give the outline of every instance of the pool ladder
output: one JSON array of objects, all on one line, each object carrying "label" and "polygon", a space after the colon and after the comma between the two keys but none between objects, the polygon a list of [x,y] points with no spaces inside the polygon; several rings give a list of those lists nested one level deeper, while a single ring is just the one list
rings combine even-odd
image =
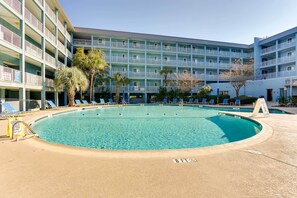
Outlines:
[{"label": "pool ladder", "polygon": [[12,125],[12,140],[14,138],[14,134],[15,126],[18,124],[22,124],[29,130],[30,130],[33,135],[38,136],[38,135],[28,124],[23,121],[19,120],[15,121]]}]

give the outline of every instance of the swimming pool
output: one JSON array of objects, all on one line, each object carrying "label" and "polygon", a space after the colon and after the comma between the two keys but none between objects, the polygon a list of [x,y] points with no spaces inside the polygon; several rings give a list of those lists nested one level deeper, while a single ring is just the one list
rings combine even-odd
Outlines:
[{"label": "swimming pool", "polygon": [[113,150],[157,150],[172,149],[195,148],[222,144],[242,140],[253,136],[260,132],[262,127],[256,122],[238,117],[224,115],[220,115],[217,109],[198,108],[189,106],[125,106],[123,107],[109,107],[97,109],[76,111],[52,116],[41,120],[32,125],[32,128],[39,133],[40,138],[46,141],[68,145],[91,148]]}]

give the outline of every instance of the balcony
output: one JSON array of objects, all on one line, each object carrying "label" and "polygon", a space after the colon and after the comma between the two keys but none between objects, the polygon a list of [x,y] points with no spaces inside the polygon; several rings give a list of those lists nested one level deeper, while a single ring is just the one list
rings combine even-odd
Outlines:
[{"label": "balcony", "polygon": [[217,56],[218,55],[218,51],[216,50],[206,50],[206,55]]},{"label": "balcony", "polygon": [[219,56],[228,57],[230,56],[230,52],[228,51],[219,51]]},{"label": "balcony", "polygon": [[25,81],[27,85],[40,86],[42,86],[42,77],[40,76],[29,73],[26,73],[25,76],[26,81],[25,79]]},{"label": "balcony", "polygon": [[47,53],[45,53],[45,61],[55,67],[56,66],[55,62],[56,64],[55,58],[50,55]]},{"label": "balcony", "polygon": [[163,51],[172,52],[176,52],[176,47],[175,46],[163,45]]},{"label": "balcony", "polygon": [[127,71],[117,70],[113,70],[110,72],[110,76],[114,75],[114,74],[118,73],[124,76],[127,76],[128,72],[127,74]]},{"label": "balcony", "polygon": [[110,47],[110,42],[105,40],[93,40],[93,45],[95,46],[106,47]]},{"label": "balcony", "polygon": [[48,87],[54,87],[54,81],[55,80],[46,78],[45,81],[45,86]]},{"label": "balcony", "polygon": [[151,45],[153,44],[148,44],[147,46],[147,50],[153,50],[160,51],[161,49],[161,45],[158,44],[154,45],[155,44]]},{"label": "balcony", "polygon": [[146,75],[147,78],[161,78],[161,76],[159,72],[158,73],[152,72],[147,72]]},{"label": "balcony", "polygon": [[56,16],[53,10],[49,7],[47,3],[45,3],[45,12],[51,20],[55,23],[56,21]]},{"label": "balcony", "polygon": [[61,43],[58,39],[58,48],[61,52],[65,53],[65,47],[62,43],[62,41]]},{"label": "balcony", "polygon": [[91,40],[83,39],[74,39],[74,45],[78,45],[83,46],[87,45],[89,46],[93,45],[91,43]]},{"label": "balcony", "polygon": [[280,57],[278,58],[278,62],[279,64],[283,64],[292,62],[296,61],[296,56],[283,56],[285,57]]},{"label": "balcony", "polygon": [[130,49],[140,49],[144,50],[145,49],[145,45],[140,43],[136,43],[132,42],[131,44],[130,42]]},{"label": "balcony", "polygon": [[43,0],[34,0],[42,7],[43,7]]},{"label": "balcony", "polygon": [[231,66],[231,64],[229,63],[219,63],[219,68],[222,69],[229,69]]},{"label": "balcony", "polygon": [[168,66],[176,66],[177,65],[177,61],[175,60],[163,60],[163,65]]},{"label": "balcony", "polygon": [[25,43],[25,50],[27,54],[28,52],[28,54],[36,57],[40,59],[42,59],[42,50],[36,46],[32,44],[26,40]]},{"label": "balcony", "polygon": [[[112,92],[116,92],[116,86],[107,86],[106,88],[110,90]],[[128,87],[126,86],[121,86],[121,93],[123,91],[127,92],[128,91]]]},{"label": "balcony", "polygon": [[276,45],[265,48],[262,49],[262,54],[265,54],[273,52],[276,50],[276,46],[274,46]]},{"label": "balcony", "polygon": [[21,83],[21,72],[18,70],[12,69],[7,67],[1,66],[0,67],[0,81],[8,82],[13,83]]},{"label": "balcony", "polygon": [[70,43],[71,41],[71,36],[66,30],[66,38]]},{"label": "balcony", "polygon": [[295,39],[293,39],[289,42],[280,43],[278,46],[278,49],[281,49],[279,50],[284,49],[288,48],[293,47],[296,45]]},{"label": "balcony", "polygon": [[45,29],[45,35],[48,40],[50,40],[53,45],[55,45],[55,41],[56,39],[54,38],[57,38],[53,35],[55,34],[52,34],[46,27]]},{"label": "balcony", "polygon": [[145,72],[129,72],[129,78],[136,78],[134,77],[139,78],[137,77],[144,78],[145,76]]},{"label": "balcony", "polygon": [[147,86],[146,89],[147,93],[148,92],[158,93],[159,91],[159,86]]},{"label": "balcony", "polygon": [[112,62],[115,63],[127,63],[127,59],[128,60],[126,57],[118,56],[112,56]]},{"label": "balcony", "polygon": [[156,58],[148,58],[147,60],[147,64],[153,64],[156,65],[154,64],[158,65],[162,63],[161,62],[160,58],[154,59]]},{"label": "balcony", "polygon": [[179,66],[191,66],[191,61],[190,60],[186,60],[180,59],[179,62]]},{"label": "balcony", "polygon": [[197,61],[193,61],[192,64],[192,66],[194,66],[198,67],[196,66],[200,67],[204,67],[205,63],[204,65],[204,62]]},{"label": "balcony", "polygon": [[278,77],[285,77],[292,76],[296,76],[296,71],[294,70],[290,70],[292,71],[279,71],[278,73]]},{"label": "balcony", "polygon": [[28,21],[28,23],[39,31],[42,32],[42,23],[29,11],[26,7],[25,12],[25,18],[27,23]]},{"label": "balcony", "polygon": [[192,52],[193,54],[197,54],[204,55],[205,53],[204,49],[197,48],[193,48]]},{"label": "balcony", "polygon": [[237,58],[241,58],[242,57],[242,53],[240,52],[231,52],[231,57]]},{"label": "balcony", "polygon": [[262,67],[275,65],[276,63],[276,59],[270,59],[272,60],[264,61],[262,63]]},{"label": "balcony", "polygon": [[217,68],[218,67],[218,63],[214,62],[206,62],[206,67],[210,67]]},{"label": "balcony", "polygon": [[261,79],[267,79],[276,78],[276,73],[274,72],[269,72],[271,73],[267,73],[261,74],[260,80]]},{"label": "balcony", "polygon": [[21,2],[18,0],[2,0],[8,5],[19,14],[23,13],[22,12],[21,10],[22,10]]},{"label": "balcony", "polygon": [[129,59],[130,63],[139,63],[144,64],[145,63],[145,59],[143,58],[131,58]]},{"label": "balcony", "polygon": [[0,26],[0,40],[1,40],[8,43],[14,45],[12,46],[19,48],[20,50],[21,46],[21,37],[13,32],[7,28],[1,25]]},{"label": "balcony", "polygon": [[179,52],[184,53],[191,53],[191,48],[187,48],[186,46],[186,48],[182,47],[179,47]]},{"label": "balcony", "polygon": [[71,60],[73,56],[71,52],[67,49],[66,48],[66,52],[67,58],[68,56]]},{"label": "balcony", "polygon": [[145,87],[143,86],[130,86],[129,89],[130,92],[145,92]]},{"label": "balcony", "polygon": [[58,20],[58,29],[63,33],[65,33],[65,29],[63,24]]},{"label": "balcony", "polygon": [[125,41],[121,42],[112,42],[112,45],[111,46],[115,48],[127,48],[128,46],[127,42]]}]

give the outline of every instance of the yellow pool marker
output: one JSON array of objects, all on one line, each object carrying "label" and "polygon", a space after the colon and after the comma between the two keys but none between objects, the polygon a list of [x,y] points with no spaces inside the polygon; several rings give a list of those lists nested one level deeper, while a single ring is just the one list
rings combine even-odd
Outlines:
[{"label": "yellow pool marker", "polygon": [[22,121],[22,118],[18,117],[10,117],[12,118],[8,118],[8,122],[7,135],[8,137],[12,138],[16,136],[25,136],[26,133],[24,127],[21,123],[16,124],[15,126],[14,124],[14,134],[12,134],[12,128],[13,124],[17,121]]}]

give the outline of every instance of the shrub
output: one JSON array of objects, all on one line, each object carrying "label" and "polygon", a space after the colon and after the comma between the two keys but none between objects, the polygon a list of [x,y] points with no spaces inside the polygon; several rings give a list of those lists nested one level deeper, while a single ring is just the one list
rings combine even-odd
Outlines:
[{"label": "shrub", "polygon": [[242,96],[238,96],[240,97],[236,97],[229,100],[231,101],[228,102],[232,102],[234,103],[236,99],[240,99],[242,105],[245,104],[252,104],[254,101],[255,103],[258,98],[256,97]]}]

